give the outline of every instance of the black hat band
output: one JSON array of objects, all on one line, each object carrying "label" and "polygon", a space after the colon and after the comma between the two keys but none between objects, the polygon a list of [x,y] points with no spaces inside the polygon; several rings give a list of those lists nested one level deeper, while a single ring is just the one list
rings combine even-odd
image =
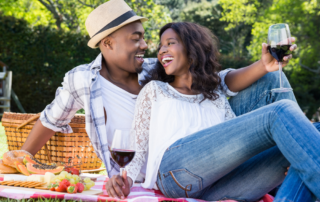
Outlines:
[{"label": "black hat band", "polygon": [[129,11],[123,14],[109,23],[94,35],[90,38],[92,38],[98,34],[108,29],[110,29],[119,25],[124,22],[130,18],[137,15],[136,14],[132,9],[131,11]]}]

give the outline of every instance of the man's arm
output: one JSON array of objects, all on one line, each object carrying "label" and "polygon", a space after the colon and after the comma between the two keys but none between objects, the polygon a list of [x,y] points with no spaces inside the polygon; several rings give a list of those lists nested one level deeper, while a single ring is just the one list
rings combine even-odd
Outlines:
[{"label": "man's arm", "polygon": [[[63,86],[57,89],[55,98],[52,103],[48,105],[41,114],[39,119],[34,126],[29,135],[26,141],[21,149],[29,152],[34,156],[56,132],[67,133],[73,133],[72,128],[68,125],[71,120],[79,109],[81,109],[83,106],[78,103],[74,98],[70,92],[76,92],[78,85],[75,84],[73,79],[78,78],[77,75],[69,75],[73,72],[67,73],[62,84]],[[70,90],[69,83],[72,82],[73,89]]]},{"label": "man's arm", "polygon": [[23,150],[27,151],[33,155],[35,155],[45,144],[55,133],[56,132],[43,126],[40,120],[38,120],[32,129],[26,141],[22,147],[21,150]]},{"label": "man's arm", "polygon": [[[267,44],[263,43],[262,46],[262,55],[260,60],[256,62],[249,66],[229,72],[226,76],[225,78],[225,82],[229,89],[234,92],[238,92],[246,88],[259,79],[269,72],[271,72],[275,71],[279,69],[278,63],[275,58],[273,58],[267,49]],[[291,53],[290,55],[284,57],[284,62],[282,62],[282,67],[286,66],[288,62],[292,57]],[[297,47],[296,45],[292,45],[290,48],[291,51],[294,51]],[[294,38],[290,41],[294,42],[295,40]]]}]

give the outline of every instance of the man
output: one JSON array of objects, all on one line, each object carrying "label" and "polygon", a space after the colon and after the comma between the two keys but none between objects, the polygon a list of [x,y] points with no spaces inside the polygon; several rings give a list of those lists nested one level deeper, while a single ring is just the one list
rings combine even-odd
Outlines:
[{"label": "man", "polygon": [[[88,17],[86,23],[87,30],[91,38],[87,45],[92,48],[100,47],[101,53],[92,63],[78,66],[70,71],[65,75],[62,87],[58,88],[55,99],[45,108],[22,148],[34,155],[50,138],[56,132],[69,133],[73,131],[68,124],[75,114],[78,109],[84,108],[86,115],[86,130],[98,157],[102,159],[108,171],[109,177],[113,177],[110,183],[115,183],[119,177],[119,168],[110,156],[108,145],[112,140],[114,129],[130,128],[133,117],[135,98],[141,90],[139,80],[143,78],[148,69],[152,68],[157,59],[143,59],[144,52],[147,48],[147,44],[144,40],[144,30],[141,23],[147,19],[136,15],[130,7],[122,0],[111,0],[96,8]],[[260,70],[264,65],[274,66],[274,60],[264,47],[261,61],[255,63],[243,69],[234,71],[228,70],[220,72],[222,83],[224,90],[229,90],[227,85],[228,81],[239,78],[239,75],[247,75],[247,80],[242,83],[242,86],[228,86],[234,91],[247,87],[262,77],[266,73]],[[277,73],[270,76],[262,82],[271,83],[269,79],[277,79]],[[278,98],[281,99],[286,95],[279,95]],[[289,56],[284,59],[287,61],[292,57]],[[290,50],[294,50],[297,46],[293,46]],[[116,196],[116,194],[109,192],[112,196]],[[109,184],[108,191],[112,185],[114,184]],[[256,71],[253,76],[252,71]]]},{"label": "man", "polygon": [[137,79],[143,78],[142,70],[147,69],[155,63],[156,59],[151,59],[144,61],[143,57],[148,44],[144,41],[144,30],[141,22],[146,21],[147,19],[136,15],[128,5],[122,0],[112,0],[101,5],[92,12],[88,17],[86,21],[86,27],[91,38],[87,45],[92,48],[100,48],[101,52],[93,62],[89,64],[81,65],[73,69],[66,74],[63,82],[63,86],[57,89],[56,96],[52,103],[48,105],[42,113],[40,118],[35,125],[22,148],[32,154],[36,154],[55,132],[71,133],[72,129],[68,124],[78,110],[82,108],[85,110],[86,122],[86,130],[94,148],[99,158],[101,158],[106,166],[109,176],[119,173],[119,168],[111,158],[108,149],[108,145],[112,140],[114,129],[130,128],[133,117],[135,99],[141,89]]}]

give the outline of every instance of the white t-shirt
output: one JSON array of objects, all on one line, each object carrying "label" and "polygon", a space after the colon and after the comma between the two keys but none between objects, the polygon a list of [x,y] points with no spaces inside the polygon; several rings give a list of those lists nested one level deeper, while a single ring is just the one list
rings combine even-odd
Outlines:
[{"label": "white t-shirt", "polygon": [[103,105],[106,111],[107,117],[106,128],[106,132],[109,145],[112,143],[115,129],[129,129],[131,128],[134,112],[137,95],[132,94],[117,86],[113,84],[109,81],[100,75],[99,74],[99,79],[101,83]]},{"label": "white t-shirt", "polygon": [[[98,79],[99,79],[101,86],[103,105],[106,111],[107,116],[106,127],[106,136],[110,147],[114,136],[114,131],[117,129],[121,130],[122,129],[131,129],[134,112],[136,100],[138,95],[134,95],[115,85],[100,75],[99,75]],[[143,181],[144,175],[146,169],[144,165],[141,170],[141,175],[135,180],[139,181]],[[139,74],[139,79],[140,81],[143,74]]]},{"label": "white t-shirt", "polygon": [[218,91],[219,98],[213,101],[207,99],[203,101],[203,95],[185,95],[180,93],[170,85],[166,83],[158,81],[151,81],[142,89],[137,99],[133,123],[131,127],[135,130],[136,136],[136,153],[134,158],[130,164],[126,168],[129,177],[134,181],[139,173],[140,169],[146,162],[147,157],[147,167],[145,181],[142,185],[144,188],[153,189],[156,182],[157,174],[161,161],[166,149],[175,142],[180,139],[196,132],[210,127],[228,120],[234,118],[235,116],[225,95],[231,96],[236,94],[229,91],[229,92]]}]

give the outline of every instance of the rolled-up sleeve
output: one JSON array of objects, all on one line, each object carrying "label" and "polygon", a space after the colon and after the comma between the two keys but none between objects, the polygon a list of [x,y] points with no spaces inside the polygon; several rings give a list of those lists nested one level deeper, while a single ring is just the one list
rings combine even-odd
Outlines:
[{"label": "rolled-up sleeve", "polygon": [[221,79],[221,82],[222,90],[226,96],[235,96],[239,93],[238,92],[234,92],[229,89],[225,82],[225,78],[226,76],[229,72],[235,70],[230,68],[229,68],[224,70],[223,70],[219,72],[219,75]]},{"label": "rolled-up sleeve", "polygon": [[71,133],[73,132],[72,128],[68,125],[78,110],[82,108],[82,107],[74,98],[70,92],[68,77],[68,73],[67,73],[62,84],[62,87],[59,87],[56,92],[55,97],[51,104],[47,105],[45,109],[42,112],[40,118],[42,125],[56,132],[67,133]]}]

